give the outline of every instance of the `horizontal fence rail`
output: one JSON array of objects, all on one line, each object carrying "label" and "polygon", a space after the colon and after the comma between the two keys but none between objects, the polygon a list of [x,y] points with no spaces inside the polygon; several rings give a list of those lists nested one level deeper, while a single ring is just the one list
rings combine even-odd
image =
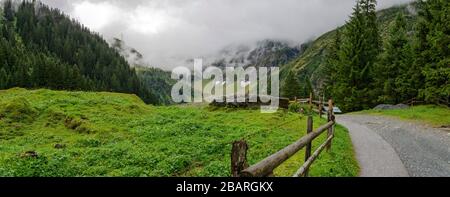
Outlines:
[{"label": "horizontal fence rail", "polygon": [[333,138],[334,138],[334,135],[333,135],[329,137],[328,138],[325,143],[322,144],[304,164],[293,176],[294,177],[300,177],[305,176],[308,170],[313,163],[317,158],[321,152],[325,149],[327,145],[331,143]]}]

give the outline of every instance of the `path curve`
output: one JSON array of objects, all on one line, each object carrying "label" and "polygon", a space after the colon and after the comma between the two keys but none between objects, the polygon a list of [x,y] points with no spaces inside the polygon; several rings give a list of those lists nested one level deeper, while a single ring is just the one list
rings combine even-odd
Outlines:
[{"label": "path curve", "polygon": [[450,177],[450,133],[443,130],[433,128],[418,124],[385,117],[365,115],[342,115],[337,117],[337,122],[342,125],[348,128],[361,169],[360,176],[365,177],[403,177],[407,176],[422,177]]}]

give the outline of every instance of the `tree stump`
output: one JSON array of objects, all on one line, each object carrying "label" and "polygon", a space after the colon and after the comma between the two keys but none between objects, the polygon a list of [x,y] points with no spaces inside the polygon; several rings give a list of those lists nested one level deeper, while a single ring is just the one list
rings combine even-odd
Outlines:
[{"label": "tree stump", "polygon": [[241,171],[249,167],[248,162],[247,164],[247,159],[246,155],[247,155],[248,146],[245,140],[241,140],[233,143],[232,149],[231,160],[231,173],[232,177],[240,177],[240,175]]}]

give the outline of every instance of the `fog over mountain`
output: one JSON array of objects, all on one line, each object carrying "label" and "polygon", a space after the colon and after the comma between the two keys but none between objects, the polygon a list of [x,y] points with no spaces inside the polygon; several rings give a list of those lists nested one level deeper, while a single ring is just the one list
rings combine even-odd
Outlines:
[{"label": "fog over mountain", "polygon": [[[59,8],[91,29],[100,33],[109,41],[113,41],[113,38],[122,38],[126,44],[135,48],[144,56],[146,62],[154,66],[167,69],[186,64],[186,60],[201,57],[212,59],[222,50],[234,48],[241,49],[243,45],[254,46],[256,42],[268,39],[285,41],[294,46],[314,38],[345,23],[352,11],[355,1],[351,0],[187,0],[69,0],[41,0],[46,4]],[[378,0],[378,9],[386,8],[398,4],[407,3],[413,0]]]}]

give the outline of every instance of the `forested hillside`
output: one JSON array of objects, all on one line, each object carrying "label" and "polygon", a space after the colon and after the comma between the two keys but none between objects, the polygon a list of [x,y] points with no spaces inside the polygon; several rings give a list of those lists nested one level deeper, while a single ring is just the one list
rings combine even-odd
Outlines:
[{"label": "forested hillside", "polygon": [[153,92],[155,92],[156,99],[156,103],[165,105],[172,104],[171,92],[172,86],[177,82],[171,78],[171,72],[162,70],[157,68],[151,68],[147,67],[137,66],[135,68],[139,79]]},{"label": "forested hillside", "polygon": [[413,33],[407,29],[412,25],[402,13],[397,14],[394,21],[390,23],[384,39],[380,38],[382,34],[378,27],[378,22],[375,18],[375,0],[360,0],[355,7],[353,13],[342,32],[341,38],[334,43],[336,56],[328,56],[330,80],[327,85],[331,94],[345,111],[355,111],[370,108],[380,103],[394,104],[401,103],[414,98],[422,100],[428,103],[449,105],[450,97],[450,49],[450,27],[449,22],[450,2],[438,0],[418,1],[416,8],[418,14],[416,22],[412,22],[414,29]]},{"label": "forested hillside", "polygon": [[450,6],[448,1],[428,0],[375,12],[376,0],[359,0],[348,22],[343,26],[322,36],[310,45],[307,51],[297,59],[282,67],[282,76],[283,82],[282,93],[286,96],[308,96],[310,91],[314,92],[316,96],[324,96],[333,98],[344,111],[356,111],[373,107],[379,103],[396,104],[412,99],[422,100],[428,103],[449,105],[450,97],[450,80],[449,19]]},{"label": "forested hillside", "polygon": [[162,105],[172,104],[171,91],[172,85],[174,85],[176,81],[171,78],[171,74],[169,71],[165,71],[159,68],[155,68],[145,64],[144,56],[136,49],[127,45],[123,40],[118,38],[114,38],[111,45],[120,55],[124,57],[133,68],[135,68],[139,80],[143,82],[145,87],[149,89],[154,95],[153,99],[155,103]]},{"label": "forested hillside", "polygon": [[[328,74],[326,69],[329,64],[327,61],[327,55],[335,53],[333,44],[335,41],[337,32],[342,32],[343,27],[338,28],[326,33],[315,40],[304,44],[303,46],[307,47],[306,51],[302,54],[287,64],[282,66],[281,64],[283,92],[288,97],[298,96],[303,97],[308,97],[310,92],[313,91],[317,94],[325,93],[326,96],[330,96],[324,90],[324,85],[326,78],[325,76]],[[412,5],[404,5],[400,6],[394,7],[383,10],[377,12],[378,23],[382,39],[386,39],[389,26],[395,20],[397,13],[402,13],[406,18],[409,32],[413,31],[413,25],[416,20],[416,16]],[[297,83],[294,88],[288,86],[292,86],[293,81]]]},{"label": "forested hillside", "polygon": [[37,88],[48,88],[62,90],[107,91],[138,94],[146,103],[158,103],[159,99],[157,95],[151,93],[146,84],[140,81],[134,69],[130,67],[127,61],[100,36],[62,13],[58,10],[50,8],[38,2],[24,1],[20,3],[5,0],[0,21],[0,61],[0,89],[14,87]]}]

